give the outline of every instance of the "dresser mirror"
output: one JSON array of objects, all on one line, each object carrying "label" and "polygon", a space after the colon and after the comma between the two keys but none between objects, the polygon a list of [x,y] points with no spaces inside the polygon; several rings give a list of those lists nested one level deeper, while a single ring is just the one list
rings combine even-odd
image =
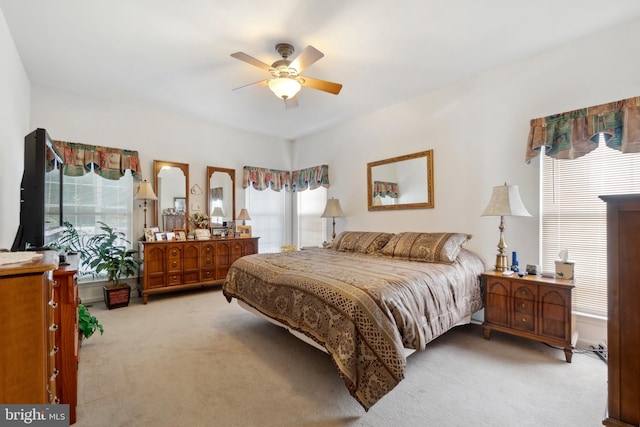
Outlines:
[{"label": "dresser mirror", "polygon": [[420,152],[368,163],[367,167],[368,211],[427,208],[434,208],[433,157],[433,149]]},{"label": "dresser mirror", "polygon": [[154,160],[154,188],[158,199],[155,205],[155,225],[165,232],[169,232],[176,229],[180,230],[184,230],[188,228],[188,217],[189,201],[188,197],[189,179],[189,165],[184,163]]},{"label": "dresser mirror", "polygon": [[208,184],[207,197],[207,212],[211,220],[212,226],[223,226],[224,222],[235,220],[235,170],[217,167],[208,166],[206,180]]}]

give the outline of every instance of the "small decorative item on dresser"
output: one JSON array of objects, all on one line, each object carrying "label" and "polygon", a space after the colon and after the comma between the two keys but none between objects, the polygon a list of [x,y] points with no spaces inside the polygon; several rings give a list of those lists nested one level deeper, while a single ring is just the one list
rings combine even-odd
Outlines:
[{"label": "small decorative item on dresser", "polygon": [[196,239],[201,240],[205,240],[210,238],[211,237],[211,233],[209,229],[202,229],[198,228],[200,229],[195,229],[195,235]]},{"label": "small decorative item on dresser", "polygon": [[194,228],[199,229],[208,229],[210,225],[209,221],[209,217],[206,214],[202,213],[193,213],[189,218],[189,222],[192,224]]}]

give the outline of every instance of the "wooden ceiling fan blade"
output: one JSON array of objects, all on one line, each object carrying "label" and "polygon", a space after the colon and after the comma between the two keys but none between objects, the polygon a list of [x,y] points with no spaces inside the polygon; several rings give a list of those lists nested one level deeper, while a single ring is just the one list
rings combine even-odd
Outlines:
[{"label": "wooden ceiling fan blade", "polygon": [[241,52],[237,52],[230,55],[230,56],[247,63],[259,68],[270,72],[272,68],[271,66],[245,53]]},{"label": "wooden ceiling fan blade", "polygon": [[324,57],[324,54],[310,45],[296,57],[296,59],[290,64],[290,68],[297,70],[298,74],[311,65],[323,57]]},{"label": "wooden ceiling fan blade", "polygon": [[246,89],[252,87],[258,87],[267,86],[268,82],[271,79],[268,79],[264,80],[252,83],[245,85],[232,89],[234,91]]},{"label": "wooden ceiling fan blade", "polygon": [[302,86],[308,87],[330,93],[336,95],[340,92],[342,88],[342,84],[340,84],[323,80],[307,77],[303,77],[301,82]]},{"label": "wooden ceiling fan blade", "polygon": [[295,108],[298,108],[299,106],[298,102],[297,97],[292,97],[294,98],[289,98],[284,100],[285,107],[287,110]]}]

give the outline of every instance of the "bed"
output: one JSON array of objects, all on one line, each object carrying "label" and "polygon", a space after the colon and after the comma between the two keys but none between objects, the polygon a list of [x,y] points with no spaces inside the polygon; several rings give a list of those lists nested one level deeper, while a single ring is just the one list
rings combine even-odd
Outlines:
[{"label": "bed", "polygon": [[223,293],[230,303],[234,298],[244,307],[284,327],[329,353],[351,395],[367,410],[403,380],[407,353],[424,350],[429,342],[457,325],[469,323],[473,313],[483,307],[480,277],[485,268],[482,258],[463,247],[471,236],[463,233],[393,233],[348,231],[340,234],[329,248],[319,248],[273,254],[257,254],[240,258],[231,266],[223,286]]}]

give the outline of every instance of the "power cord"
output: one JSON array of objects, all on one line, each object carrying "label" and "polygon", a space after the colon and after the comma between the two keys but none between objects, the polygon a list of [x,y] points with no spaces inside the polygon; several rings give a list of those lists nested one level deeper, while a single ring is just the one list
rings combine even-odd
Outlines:
[{"label": "power cord", "polygon": [[[608,364],[608,355],[607,350],[601,343],[597,348],[592,345],[587,348],[577,346],[572,353],[577,354],[583,354],[590,357],[597,358],[601,360],[606,364]],[[564,348],[548,344],[549,343],[543,343],[547,346],[559,350],[564,350]]]}]

